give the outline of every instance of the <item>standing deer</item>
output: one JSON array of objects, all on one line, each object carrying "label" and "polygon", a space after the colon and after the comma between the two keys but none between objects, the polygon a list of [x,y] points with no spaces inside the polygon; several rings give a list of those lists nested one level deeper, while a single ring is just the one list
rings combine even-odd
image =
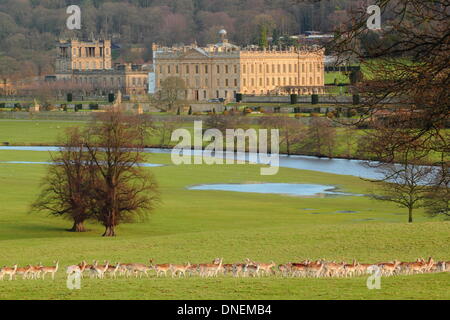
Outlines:
[{"label": "standing deer", "polygon": [[43,267],[41,268],[42,276],[43,280],[45,280],[45,275],[49,273],[52,277],[52,280],[54,280],[55,276],[59,268],[59,261],[55,261],[57,262],[53,262],[57,265],[50,267]]},{"label": "standing deer", "polygon": [[17,269],[18,269],[18,265],[16,263],[13,267],[13,268],[6,267],[6,266],[2,269],[1,274],[2,272],[2,280],[5,275],[9,275],[9,280],[11,281],[15,277]]}]

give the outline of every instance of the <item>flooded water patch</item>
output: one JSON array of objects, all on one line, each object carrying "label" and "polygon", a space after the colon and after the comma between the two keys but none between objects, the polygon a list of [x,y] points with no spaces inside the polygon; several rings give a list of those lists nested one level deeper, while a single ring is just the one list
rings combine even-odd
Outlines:
[{"label": "flooded water patch", "polygon": [[275,183],[261,183],[257,184],[218,184],[200,185],[188,187],[189,190],[216,191],[225,191],[247,193],[276,194],[292,196],[313,197],[322,197],[345,196],[355,196],[355,194],[339,192],[335,186],[328,185],[308,184]]}]

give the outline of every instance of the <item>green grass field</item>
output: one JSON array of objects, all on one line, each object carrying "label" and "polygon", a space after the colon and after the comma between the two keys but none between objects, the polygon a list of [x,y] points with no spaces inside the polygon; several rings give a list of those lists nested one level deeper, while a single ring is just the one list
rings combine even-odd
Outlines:
[{"label": "green grass field", "polygon": [[[100,225],[88,224],[89,232],[81,234],[65,232],[71,222],[41,213],[29,213],[29,206],[38,194],[40,183],[45,174],[46,166],[33,164],[0,164],[0,265],[52,264],[54,260],[60,259],[62,267],[55,281],[30,280],[0,281],[0,299],[450,299],[450,274],[433,274],[382,278],[382,290],[367,290],[365,277],[341,279],[263,278],[258,279],[223,277],[213,279],[189,278],[175,279],[165,278],[101,280],[83,279],[81,290],[71,291],[66,286],[64,267],[85,260],[146,263],[151,258],[157,263],[195,263],[208,262],[217,257],[223,257],[226,263],[240,262],[249,256],[252,260],[282,263],[307,259],[350,260],[372,263],[397,259],[409,261],[420,257],[450,260],[450,222],[429,219],[418,209],[414,225],[407,224],[406,211],[388,203],[380,203],[365,197],[310,198],[215,191],[189,191],[186,186],[208,183],[283,182],[335,185],[343,191],[365,194],[372,188],[371,184],[354,177],[282,168],[277,176],[259,176],[259,165],[172,166],[169,155],[154,154],[148,156],[148,162],[167,165],[151,169],[159,182],[162,200],[157,209],[145,222],[119,226],[117,238],[107,239],[100,237],[103,229]],[[6,134],[9,140],[25,143],[49,143],[54,140],[55,123],[46,122],[41,134],[23,132],[20,122],[13,123],[0,121],[0,141]],[[50,158],[48,152],[0,151],[0,161],[45,161]],[[75,123],[60,123],[61,128]],[[336,211],[357,211],[347,214]]]}]

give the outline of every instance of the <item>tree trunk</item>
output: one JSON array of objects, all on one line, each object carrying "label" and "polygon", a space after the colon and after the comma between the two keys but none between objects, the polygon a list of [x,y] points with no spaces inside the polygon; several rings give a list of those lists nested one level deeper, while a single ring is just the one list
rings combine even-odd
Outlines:
[{"label": "tree trunk", "polygon": [[409,208],[409,218],[408,222],[411,223],[413,223],[413,208]]},{"label": "tree trunk", "polygon": [[84,225],[84,221],[74,221],[73,227],[68,231],[73,232],[86,232],[86,229]]},{"label": "tree trunk", "polygon": [[103,235],[103,237],[114,237],[116,236],[115,231],[115,227],[113,226],[107,226]]}]

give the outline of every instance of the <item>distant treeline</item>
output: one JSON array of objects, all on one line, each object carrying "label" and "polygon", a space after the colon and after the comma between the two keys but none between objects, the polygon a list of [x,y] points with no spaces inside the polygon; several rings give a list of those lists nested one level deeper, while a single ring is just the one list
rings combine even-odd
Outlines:
[{"label": "distant treeline", "polygon": [[[349,21],[350,6],[355,5],[355,1],[345,0],[313,1],[271,0],[83,0],[0,0],[0,78],[21,78],[25,76],[43,75],[53,73],[55,39],[60,36],[77,36],[81,38],[102,34],[109,35],[120,48],[113,56],[119,61],[147,62],[151,60],[151,42],[167,45],[196,42],[201,45],[217,42],[219,29],[227,28],[230,40],[238,44],[261,44],[261,39],[272,39],[276,45],[282,42],[283,36],[302,33],[313,30],[331,33],[336,27]],[[82,30],[75,32],[66,30],[66,10],[69,5],[80,5],[82,12]]]}]

